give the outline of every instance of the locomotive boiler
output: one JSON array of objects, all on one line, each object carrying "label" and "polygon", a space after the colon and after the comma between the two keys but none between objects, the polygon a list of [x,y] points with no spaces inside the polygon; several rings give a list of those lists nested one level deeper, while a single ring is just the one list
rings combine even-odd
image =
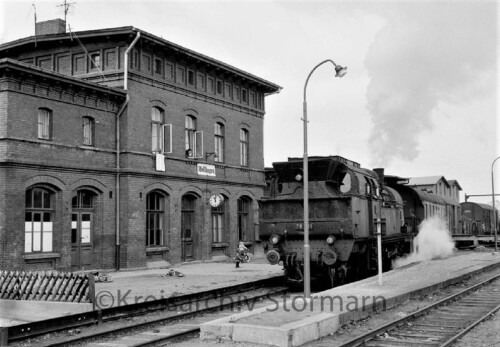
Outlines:
[{"label": "locomotive boiler", "polygon": [[[383,269],[389,270],[393,259],[410,251],[413,234],[407,233],[404,223],[403,202],[400,195],[392,188],[383,185],[383,169],[376,169],[377,172],[362,168],[358,163],[339,156],[309,157],[309,231],[311,282],[326,287],[332,287],[377,273],[377,219],[381,224]],[[272,264],[282,263],[288,285],[303,285],[303,253],[304,235],[303,212],[303,158],[289,158],[287,162],[275,162],[272,169],[266,169],[266,180],[267,186],[263,198],[259,201],[260,209],[260,237],[264,244],[267,260]]]}]

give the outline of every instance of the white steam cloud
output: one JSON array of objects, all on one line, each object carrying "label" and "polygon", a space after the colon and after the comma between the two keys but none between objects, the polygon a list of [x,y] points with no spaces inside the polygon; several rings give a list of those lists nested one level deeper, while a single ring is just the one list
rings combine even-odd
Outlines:
[{"label": "white steam cloud", "polygon": [[454,243],[445,222],[441,218],[434,216],[423,221],[419,226],[419,232],[414,241],[414,250],[409,256],[397,259],[393,262],[393,268],[397,268],[414,262],[426,261],[439,258],[445,258],[451,255],[454,250]]},{"label": "white steam cloud", "polygon": [[372,116],[373,126],[369,140],[372,150],[373,164],[387,166],[395,156],[407,160],[414,160],[418,155],[418,137],[423,131],[432,129],[434,122],[447,121],[452,123],[454,119],[438,119],[433,117],[441,102],[456,104],[462,102],[466,102],[485,93],[492,92],[496,85],[496,56],[498,41],[497,12],[497,1],[444,1],[432,2],[408,1],[398,3],[390,1],[387,7],[372,8],[372,11],[385,18],[386,24],[377,35],[369,50],[365,60],[365,66],[370,76],[370,80],[367,92],[367,108]]}]

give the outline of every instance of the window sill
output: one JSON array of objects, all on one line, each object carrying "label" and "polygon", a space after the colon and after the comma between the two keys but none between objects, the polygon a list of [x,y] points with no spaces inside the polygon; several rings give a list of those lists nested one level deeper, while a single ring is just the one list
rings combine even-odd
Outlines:
[{"label": "window sill", "polygon": [[169,251],[169,247],[163,246],[157,246],[155,247],[147,247],[146,250],[147,253],[164,252],[165,252]]},{"label": "window sill", "polygon": [[24,258],[25,260],[40,259],[48,259],[59,258],[62,256],[58,253],[26,253],[24,254]]},{"label": "window sill", "polygon": [[229,244],[227,243],[212,243],[212,247],[220,248],[223,247],[229,247]]}]

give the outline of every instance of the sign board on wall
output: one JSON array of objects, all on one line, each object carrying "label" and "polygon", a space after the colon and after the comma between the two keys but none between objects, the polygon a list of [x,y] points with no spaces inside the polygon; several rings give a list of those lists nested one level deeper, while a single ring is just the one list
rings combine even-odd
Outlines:
[{"label": "sign board on wall", "polygon": [[197,166],[197,173],[198,175],[209,176],[215,177],[216,175],[215,165],[198,163]]}]

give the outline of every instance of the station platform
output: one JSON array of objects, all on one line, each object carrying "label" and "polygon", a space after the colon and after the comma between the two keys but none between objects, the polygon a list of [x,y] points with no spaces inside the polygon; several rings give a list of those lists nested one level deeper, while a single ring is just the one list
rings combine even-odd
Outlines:
[{"label": "station platform", "polygon": [[386,309],[405,301],[413,295],[429,292],[458,282],[480,272],[500,266],[500,253],[484,252],[457,252],[445,259],[438,259],[410,264],[383,274],[381,285],[377,276],[314,294],[308,300],[301,296],[284,296],[269,306],[237,314],[202,324],[200,336],[201,340],[231,340],[235,342],[249,343],[253,345],[289,346],[298,346],[333,333],[344,323],[364,317],[374,310]]},{"label": "station platform", "polygon": [[229,259],[225,261],[215,262],[191,262],[165,268],[110,272],[105,273],[111,278],[111,282],[95,282],[96,302],[95,306],[91,304],[64,303],[49,301],[34,301],[0,300],[0,327],[7,327],[81,313],[93,310],[132,304],[148,301],[232,286],[283,275],[283,268],[270,265],[266,260],[257,258],[248,263],[240,264],[240,268],[235,268],[235,263]]}]

